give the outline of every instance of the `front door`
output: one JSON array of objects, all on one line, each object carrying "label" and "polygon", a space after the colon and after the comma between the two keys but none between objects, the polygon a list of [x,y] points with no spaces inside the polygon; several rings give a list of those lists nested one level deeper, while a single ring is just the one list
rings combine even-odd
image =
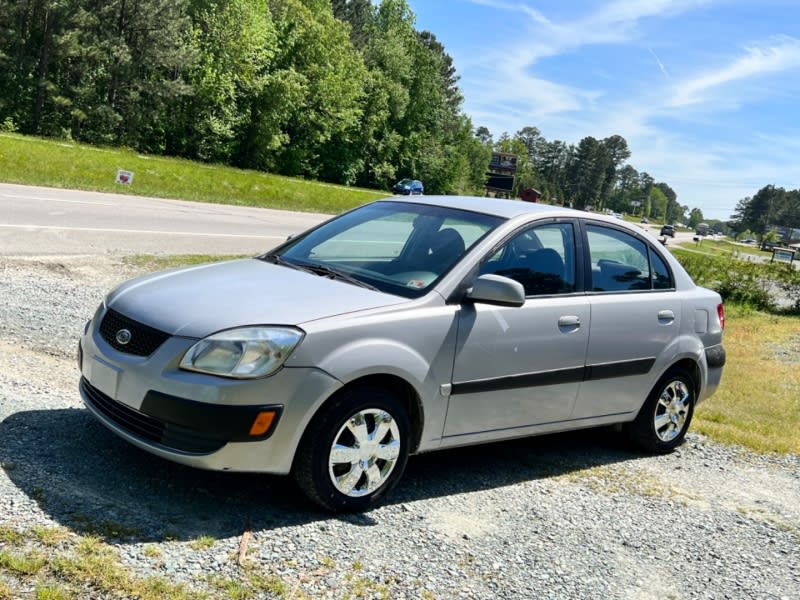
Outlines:
[{"label": "front door", "polygon": [[527,298],[524,305],[518,308],[481,305],[465,305],[458,313],[458,334],[451,392],[444,434],[445,438],[492,432],[492,438],[511,437],[521,428],[569,419],[583,377],[590,322],[590,311],[587,296],[576,294],[575,231],[573,222],[554,222],[530,228],[514,236],[484,262],[480,273],[493,273],[519,280],[525,288]]}]

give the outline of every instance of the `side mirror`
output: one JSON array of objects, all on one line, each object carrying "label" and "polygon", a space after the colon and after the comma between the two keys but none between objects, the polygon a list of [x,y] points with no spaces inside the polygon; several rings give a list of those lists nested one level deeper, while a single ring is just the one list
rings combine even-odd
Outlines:
[{"label": "side mirror", "polygon": [[492,274],[488,274],[477,277],[471,289],[466,293],[466,300],[471,302],[502,306],[521,307],[525,302],[525,294],[523,286],[518,282],[509,278]]}]

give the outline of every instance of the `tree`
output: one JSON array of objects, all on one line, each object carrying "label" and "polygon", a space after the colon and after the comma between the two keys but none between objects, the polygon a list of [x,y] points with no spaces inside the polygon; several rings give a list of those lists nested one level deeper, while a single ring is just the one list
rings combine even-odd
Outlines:
[{"label": "tree", "polygon": [[475,133],[475,137],[479,140],[481,144],[486,145],[493,145],[493,137],[489,129],[484,126],[481,126],[476,129]]},{"label": "tree", "polygon": [[342,151],[342,141],[357,131],[363,111],[360,100],[363,96],[366,73],[361,57],[350,44],[348,27],[333,16],[330,3],[323,0],[270,0],[269,8],[280,45],[260,93],[250,106],[250,122],[236,162],[241,165],[275,171],[288,175],[318,177],[321,173],[332,174],[328,161],[335,160],[339,165],[338,173],[348,173],[357,157]]},{"label": "tree", "polygon": [[661,219],[666,223],[668,222],[665,216],[668,202],[667,198],[658,186],[653,186],[648,194],[647,203],[649,207],[649,215],[654,218]]},{"label": "tree", "polygon": [[689,218],[688,225],[691,228],[695,228],[699,223],[704,222],[703,214],[701,209],[697,208],[692,208],[689,214]]},{"label": "tree", "polygon": [[731,224],[734,229],[738,231],[749,229],[758,234],[763,234],[767,229],[773,218],[779,214],[786,201],[786,191],[782,188],[777,188],[771,184],[762,188],[751,198],[740,200],[736,207]]},{"label": "tree", "polygon": [[369,28],[372,22],[374,11],[372,3],[368,0],[332,0],[332,8],[334,16],[341,21],[347,22],[350,26],[350,38],[354,47],[359,50],[365,47],[369,38]]},{"label": "tree", "polygon": [[630,157],[631,153],[628,147],[627,142],[622,136],[614,135],[602,140],[602,147],[605,152],[605,157],[602,159],[605,164],[605,176],[602,181],[601,187],[599,191],[599,198],[601,207],[605,206],[610,199],[616,180],[617,172],[625,161]]},{"label": "tree", "polygon": [[269,79],[269,72],[277,52],[278,40],[265,0],[210,0],[197,3],[193,11],[194,28],[193,43],[199,58],[197,64],[187,75],[194,91],[184,102],[180,113],[171,121],[173,125],[168,152],[210,161],[229,162],[239,155],[242,139],[249,126],[253,107],[262,94]]},{"label": "tree", "polygon": [[589,136],[582,139],[578,146],[574,160],[571,164],[569,171],[570,195],[576,207],[581,209],[591,205],[598,209],[602,208],[602,192],[605,186],[609,168],[612,163],[612,159],[604,145],[593,137]]},{"label": "tree", "polygon": [[537,159],[537,154],[542,144],[543,138],[539,129],[532,126],[526,126],[517,132],[515,135],[522,143],[530,163],[535,167]]}]

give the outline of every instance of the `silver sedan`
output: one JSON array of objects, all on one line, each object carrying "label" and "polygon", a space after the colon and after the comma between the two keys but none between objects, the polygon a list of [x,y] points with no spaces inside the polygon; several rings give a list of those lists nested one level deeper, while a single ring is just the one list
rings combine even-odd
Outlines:
[{"label": "silver sedan", "polygon": [[722,338],[724,309],[717,293],[696,286],[674,257],[654,239],[620,220],[551,206],[476,197],[417,197],[381,200],[342,214],[258,257],[156,273],[124,283],[105,298],[83,332],[79,349],[83,402],[101,423],[133,444],[163,458],[205,469],[292,474],[309,498],[331,511],[363,511],[382,499],[400,480],[409,455],[443,448],[619,423],[633,442],[649,452],[669,452],[682,442],[696,405],[717,390],[725,360]]}]

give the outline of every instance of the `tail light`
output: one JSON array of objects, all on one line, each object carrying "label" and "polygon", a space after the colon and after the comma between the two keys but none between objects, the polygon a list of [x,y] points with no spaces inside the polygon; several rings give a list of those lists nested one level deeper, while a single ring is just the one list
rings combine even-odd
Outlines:
[{"label": "tail light", "polygon": [[725,314],[724,307],[722,303],[720,303],[717,307],[717,311],[721,329],[724,330],[725,324]]}]

